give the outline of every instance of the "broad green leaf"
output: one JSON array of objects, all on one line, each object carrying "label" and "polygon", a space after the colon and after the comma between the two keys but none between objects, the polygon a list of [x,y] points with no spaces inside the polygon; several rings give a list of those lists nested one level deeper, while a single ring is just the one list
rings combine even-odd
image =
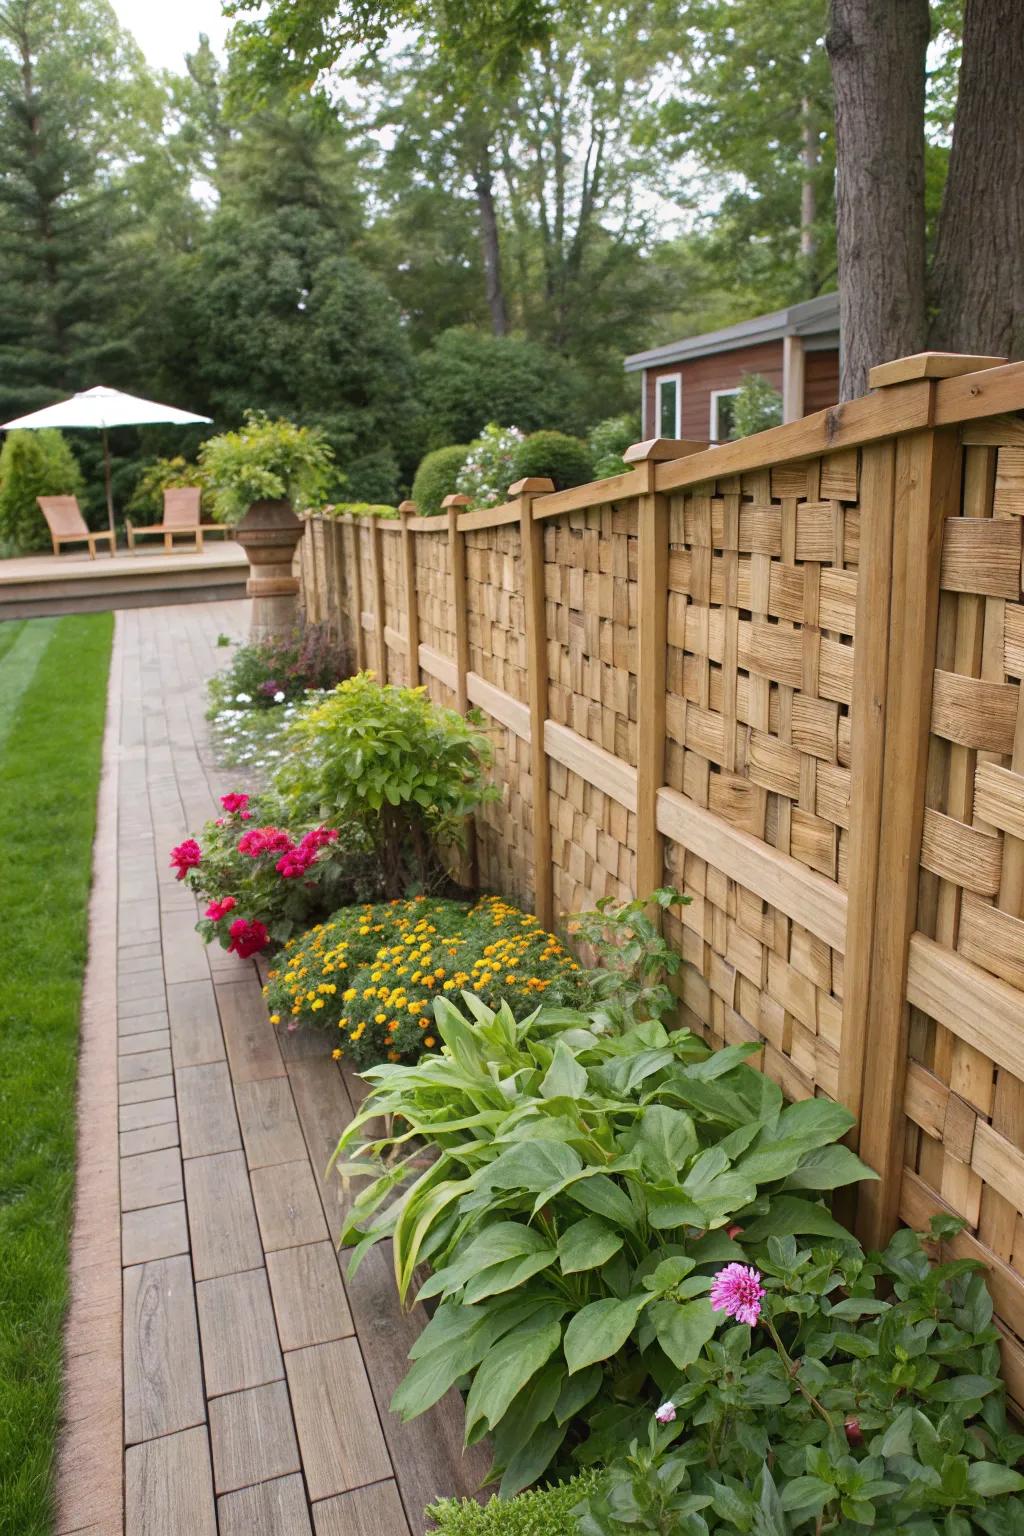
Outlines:
[{"label": "broad green leaf", "polygon": [[651,1298],[648,1293],[619,1300],[610,1297],[591,1303],[580,1310],[570,1321],[565,1332],[564,1350],[570,1373],[574,1373],[595,1362],[606,1359],[622,1347],[632,1330],[640,1313]]},{"label": "broad green leaf", "polygon": [[834,1493],[833,1484],[813,1476],[799,1476],[786,1484],[781,1495],[782,1507],[786,1512],[800,1510],[818,1514]]},{"label": "broad green leaf", "polygon": [[568,1274],[592,1269],[604,1263],[623,1246],[624,1237],[595,1216],[588,1216],[575,1223],[564,1231],[558,1241],[558,1258],[563,1273]]},{"label": "broad green leaf", "polygon": [[509,1147],[482,1173],[477,1184],[477,1194],[492,1190],[519,1189],[536,1193],[561,1180],[568,1178],[582,1170],[582,1161],[576,1153],[562,1142],[541,1140],[528,1141]]},{"label": "broad green leaf", "polygon": [[969,1469],[968,1482],[973,1492],[985,1499],[1005,1494],[1024,1490],[1024,1476],[1003,1465],[989,1462],[974,1462]]},{"label": "broad green leaf", "polygon": [[928,1393],[929,1398],[934,1401],[945,1402],[956,1402],[984,1397],[998,1388],[999,1382],[993,1378],[968,1374],[960,1376],[953,1376],[930,1387]]},{"label": "broad green leaf", "polygon": [[770,1236],[807,1235],[827,1237],[848,1246],[855,1241],[849,1232],[833,1219],[822,1206],[795,1196],[781,1194],[772,1197],[769,1212],[745,1225],[743,1237],[744,1243],[756,1243],[764,1241]]},{"label": "broad green leaf", "polygon": [[534,1321],[510,1331],[492,1347],[478,1369],[467,1398],[465,1427],[467,1440],[478,1422],[483,1421],[490,1429],[499,1423],[515,1397],[558,1348],[562,1340],[561,1324],[555,1320],[540,1324]]},{"label": "broad green leaf", "polygon": [[588,1082],[587,1071],[577,1062],[573,1053],[562,1039],[556,1044],[550,1066],[540,1086],[540,1095],[545,1098],[565,1097],[578,1100],[586,1091]]},{"label": "broad green leaf", "polygon": [[[771,1140],[797,1141],[808,1150],[840,1141],[855,1122],[855,1118],[846,1108],[827,1098],[811,1097],[789,1105],[779,1114],[777,1126],[770,1136]],[[769,1134],[766,1130],[763,1139],[768,1139]]]},{"label": "broad green leaf", "polygon": [[699,1356],[704,1346],[716,1332],[721,1316],[712,1311],[709,1300],[705,1298],[679,1303],[668,1300],[659,1301],[651,1311],[658,1342],[672,1363],[681,1370],[692,1364]]},{"label": "broad green leaf", "polygon": [[703,1229],[709,1224],[708,1216],[702,1207],[684,1194],[677,1185],[662,1184],[655,1187],[649,1187],[646,1193],[649,1225],[656,1230],[668,1230],[683,1226],[688,1226]]},{"label": "broad green leaf", "polygon": [[568,1196],[586,1209],[604,1217],[614,1224],[623,1226],[632,1232],[637,1226],[637,1214],[628,1196],[611,1178],[603,1173],[582,1177],[568,1188]]},{"label": "broad green leaf", "polygon": [[864,1163],[848,1148],[840,1144],[836,1144],[812,1150],[804,1155],[796,1168],[788,1178],[786,1187],[820,1190],[829,1190],[864,1180],[877,1179],[878,1175]]},{"label": "broad green leaf", "polygon": [[558,1423],[566,1424],[581,1411],[597,1394],[603,1383],[604,1373],[600,1364],[596,1363],[584,1370],[564,1378],[559,1397],[554,1408],[554,1415]]},{"label": "broad green leaf", "polygon": [[499,1499],[508,1499],[534,1483],[551,1462],[568,1432],[569,1424],[560,1425],[553,1419],[537,1427],[529,1439],[508,1462],[499,1486]]},{"label": "broad green leaf", "polygon": [[493,1295],[506,1292],[524,1283],[534,1275],[551,1265],[557,1256],[554,1247],[546,1246],[540,1250],[501,1262],[484,1270],[467,1282],[463,1295],[464,1303],[471,1305]]},{"label": "broad green leaf", "polygon": [[688,1161],[698,1151],[699,1143],[692,1118],[686,1112],[660,1104],[649,1104],[643,1111],[635,1123],[622,1138],[622,1145],[627,1149],[634,1149],[639,1153],[642,1166],[649,1175],[656,1179],[673,1179]]}]

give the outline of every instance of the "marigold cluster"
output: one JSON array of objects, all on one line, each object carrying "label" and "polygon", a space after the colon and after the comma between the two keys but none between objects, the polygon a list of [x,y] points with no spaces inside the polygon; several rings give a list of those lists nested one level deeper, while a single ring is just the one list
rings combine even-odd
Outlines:
[{"label": "marigold cluster", "polygon": [[438,1043],[433,1032],[433,998],[445,994],[459,1007],[463,991],[473,992],[494,1008],[504,999],[520,1017],[544,1000],[567,1005],[579,1002],[583,985],[578,965],[555,938],[542,929],[537,919],[495,897],[485,897],[474,905],[425,899],[345,909],[286,947],[282,966],[272,974],[267,991],[272,1021],[293,1029],[306,1022],[340,1030],[338,1051],[360,1068],[381,1061],[413,1060]]}]

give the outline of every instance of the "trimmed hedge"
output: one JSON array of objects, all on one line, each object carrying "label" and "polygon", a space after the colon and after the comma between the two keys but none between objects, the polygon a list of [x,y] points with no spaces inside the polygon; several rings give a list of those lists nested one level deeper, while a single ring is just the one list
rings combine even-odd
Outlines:
[{"label": "trimmed hedge", "polygon": [[551,478],[557,491],[585,483],[593,477],[593,461],[589,447],[584,440],[555,431],[539,431],[527,437],[515,451],[513,480],[534,476]]},{"label": "trimmed hedge", "polygon": [[421,461],[412,485],[411,498],[416,504],[418,513],[424,516],[441,515],[443,498],[455,493],[458,474],[462,468],[468,452],[468,445],[453,445],[428,452]]}]

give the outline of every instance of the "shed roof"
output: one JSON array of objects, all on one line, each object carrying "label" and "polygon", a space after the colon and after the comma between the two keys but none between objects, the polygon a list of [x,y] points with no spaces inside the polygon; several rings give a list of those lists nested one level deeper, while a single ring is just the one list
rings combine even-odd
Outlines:
[{"label": "shed roof", "polygon": [[657,365],[678,362],[780,339],[789,334],[806,338],[812,347],[822,348],[839,345],[839,293],[830,293],[711,332],[687,338],[628,356],[624,363],[625,371],[638,371]]}]

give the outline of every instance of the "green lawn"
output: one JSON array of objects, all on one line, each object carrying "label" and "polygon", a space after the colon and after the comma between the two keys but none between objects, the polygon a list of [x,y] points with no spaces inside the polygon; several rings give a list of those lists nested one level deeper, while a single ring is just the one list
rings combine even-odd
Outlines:
[{"label": "green lawn", "polygon": [[0,623],[0,1531],[19,1536],[42,1536],[51,1529],[50,1482],[60,1403],[61,1340],[74,1169],[74,1107],[78,1022],[87,933],[87,911],[108,670],[113,629],[112,614]]}]

